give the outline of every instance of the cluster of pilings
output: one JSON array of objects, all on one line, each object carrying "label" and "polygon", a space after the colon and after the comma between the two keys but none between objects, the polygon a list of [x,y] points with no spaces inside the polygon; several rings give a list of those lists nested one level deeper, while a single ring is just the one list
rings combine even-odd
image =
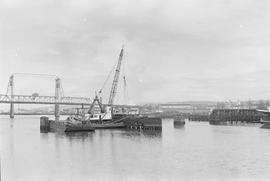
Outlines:
[{"label": "cluster of pilings", "polygon": [[210,115],[209,118],[209,123],[212,124],[229,124],[248,123],[259,123],[262,116],[255,110],[257,109],[214,109]]}]

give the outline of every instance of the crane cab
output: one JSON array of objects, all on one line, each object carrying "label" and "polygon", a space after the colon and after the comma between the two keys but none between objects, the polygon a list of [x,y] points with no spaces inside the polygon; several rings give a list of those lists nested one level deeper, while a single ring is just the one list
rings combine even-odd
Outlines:
[{"label": "crane cab", "polygon": [[111,121],[112,119],[111,107],[110,106],[106,106],[103,113],[99,110],[100,111],[94,111],[93,114],[88,114],[88,119],[91,121]]}]

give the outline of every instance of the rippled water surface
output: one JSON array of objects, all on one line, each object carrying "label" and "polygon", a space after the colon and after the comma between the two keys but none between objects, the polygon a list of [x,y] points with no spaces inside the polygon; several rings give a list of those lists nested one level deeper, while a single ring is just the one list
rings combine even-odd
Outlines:
[{"label": "rippled water surface", "polygon": [[7,116],[0,116],[0,135],[1,173],[2,181],[9,180],[117,180],[248,180],[270,180],[270,129],[261,129],[257,127],[231,126],[212,126],[207,123],[196,122],[188,122],[184,127],[174,128],[173,121],[168,119],[162,121],[163,129],[161,133],[129,131],[123,130],[96,130],[95,132],[66,134],[52,133],[40,133],[39,128],[39,116],[16,116],[14,120],[10,120]]}]

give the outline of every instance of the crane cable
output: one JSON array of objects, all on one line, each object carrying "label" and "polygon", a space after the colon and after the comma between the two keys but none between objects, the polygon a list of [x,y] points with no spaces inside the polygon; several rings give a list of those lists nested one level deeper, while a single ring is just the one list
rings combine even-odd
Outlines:
[{"label": "crane cable", "polygon": [[116,61],[109,73],[106,78],[101,88],[98,93],[100,93],[98,94],[102,93],[102,91],[107,83],[110,77],[111,76],[113,71],[114,71],[115,67],[116,67],[117,61]]},{"label": "crane cable", "polygon": [[62,82],[60,85],[60,90],[61,88],[60,92],[61,91],[60,93],[61,97],[64,97],[64,90],[62,86]]},{"label": "crane cable", "polygon": [[123,61],[123,79],[124,83],[123,88],[124,93],[123,91],[124,96],[123,94],[124,98],[123,96],[124,104],[127,104],[128,98],[128,92],[126,78],[125,69],[126,65],[125,67],[126,63],[126,61]]}]

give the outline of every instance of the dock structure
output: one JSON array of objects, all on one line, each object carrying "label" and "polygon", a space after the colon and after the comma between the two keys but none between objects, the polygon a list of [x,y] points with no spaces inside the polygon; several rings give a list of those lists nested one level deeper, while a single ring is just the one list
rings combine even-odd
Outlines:
[{"label": "dock structure", "polygon": [[209,115],[207,114],[191,114],[188,116],[188,120],[191,121],[197,121],[208,122],[209,120]]},{"label": "dock structure", "polygon": [[209,123],[213,125],[225,124],[229,124],[248,123],[260,123],[261,116],[257,111],[256,109],[214,109],[211,113],[209,117]]}]

